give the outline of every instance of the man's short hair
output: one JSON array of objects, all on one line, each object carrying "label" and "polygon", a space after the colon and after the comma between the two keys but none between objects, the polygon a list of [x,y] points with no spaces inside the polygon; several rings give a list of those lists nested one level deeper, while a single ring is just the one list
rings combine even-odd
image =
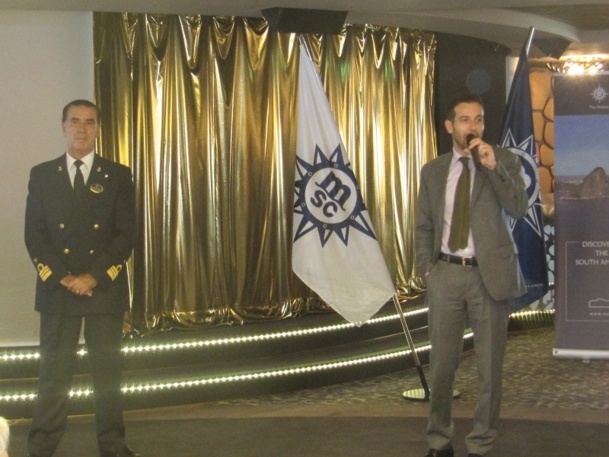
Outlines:
[{"label": "man's short hair", "polygon": [[446,120],[453,121],[456,114],[455,110],[456,106],[462,103],[477,103],[484,107],[482,99],[479,95],[469,92],[461,92],[451,99],[451,102],[446,112]]},{"label": "man's short hair", "polygon": [[68,112],[69,108],[73,106],[84,106],[95,109],[97,117],[97,122],[100,123],[101,119],[101,111],[97,105],[87,100],[82,99],[78,99],[72,101],[66,105],[63,109],[62,114],[62,123],[67,120]]}]

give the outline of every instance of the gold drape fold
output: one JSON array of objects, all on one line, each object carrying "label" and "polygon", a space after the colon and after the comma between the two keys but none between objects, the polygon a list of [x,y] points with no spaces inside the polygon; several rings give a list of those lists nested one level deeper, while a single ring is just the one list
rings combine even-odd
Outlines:
[{"label": "gold drape fold", "polygon": [[[291,271],[292,215],[296,141],[296,102],[299,46],[295,35],[271,32],[263,19],[223,18],[195,16],[95,13],[96,100],[103,112],[99,153],[133,167],[138,211],[138,238],[132,261],[133,306],[132,327],[139,333],[169,329],[283,318],[327,308]],[[333,111],[397,289],[406,296],[420,289],[414,268],[413,219],[420,166],[436,154],[432,104],[435,36],[420,31],[348,25],[340,35],[311,35],[306,38],[320,72]]]}]

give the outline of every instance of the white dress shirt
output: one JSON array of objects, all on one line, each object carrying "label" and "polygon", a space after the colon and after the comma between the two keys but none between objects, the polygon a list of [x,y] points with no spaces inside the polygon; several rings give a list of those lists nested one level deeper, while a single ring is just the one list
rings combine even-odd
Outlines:
[{"label": "white dress shirt", "polygon": [[[80,168],[83,175],[84,180],[85,184],[87,183],[93,164],[95,152],[93,151],[81,159],[83,163]],[[73,158],[70,154],[66,153],[67,167],[72,185],[73,186],[77,168],[75,164],[76,159]]]}]

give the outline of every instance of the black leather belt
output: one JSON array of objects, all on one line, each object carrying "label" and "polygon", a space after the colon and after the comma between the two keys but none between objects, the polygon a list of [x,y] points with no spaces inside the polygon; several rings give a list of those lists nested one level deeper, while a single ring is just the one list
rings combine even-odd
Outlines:
[{"label": "black leather belt", "polygon": [[475,257],[462,257],[448,254],[440,253],[438,259],[446,262],[460,265],[464,267],[475,267],[478,265]]}]

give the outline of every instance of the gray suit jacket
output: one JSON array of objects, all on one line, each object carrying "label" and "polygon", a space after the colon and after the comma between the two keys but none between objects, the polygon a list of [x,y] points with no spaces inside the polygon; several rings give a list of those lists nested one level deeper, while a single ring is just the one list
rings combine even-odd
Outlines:
[{"label": "gray suit jacket", "polygon": [[[518,260],[518,253],[508,223],[508,215],[516,219],[524,217],[528,207],[528,199],[522,175],[520,158],[508,150],[494,147],[497,167],[492,171],[485,168],[476,171],[472,191],[470,211],[470,223],[479,270],[487,290],[495,300],[505,300],[523,295],[526,291]],[[428,272],[437,260],[441,249],[446,184],[452,153],[440,155],[422,168],[418,199],[417,218],[415,236],[417,265],[420,275]]]}]

